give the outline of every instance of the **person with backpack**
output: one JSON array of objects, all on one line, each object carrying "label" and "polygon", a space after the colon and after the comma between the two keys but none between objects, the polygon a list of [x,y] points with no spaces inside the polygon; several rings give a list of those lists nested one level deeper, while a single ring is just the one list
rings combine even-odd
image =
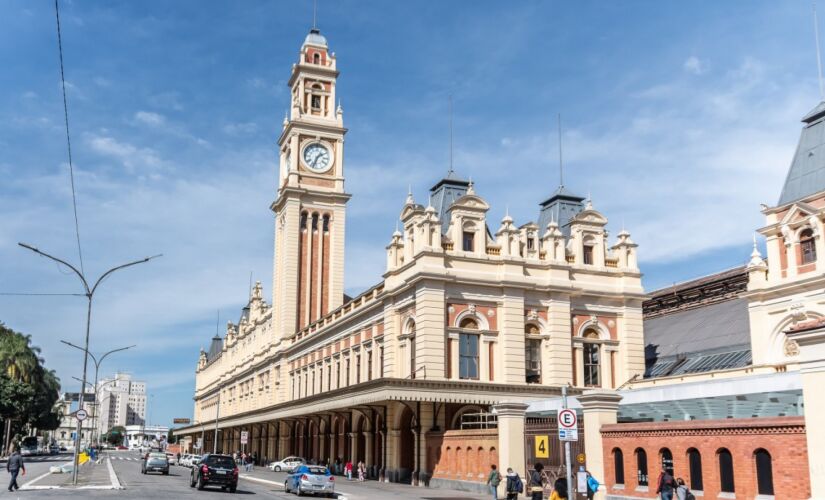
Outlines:
[{"label": "person with backpack", "polygon": [[600,485],[599,481],[594,478],[589,471],[586,471],[587,482],[587,492],[586,492],[588,500],[593,500],[595,494],[598,490]]},{"label": "person with backpack", "polygon": [[506,498],[509,500],[514,500],[518,498],[518,495],[522,493],[524,485],[520,477],[517,472],[514,472],[512,468],[508,468],[506,476]]},{"label": "person with backpack", "polygon": [[687,486],[685,482],[681,477],[675,480],[677,485],[675,489],[676,498],[679,500],[696,500],[696,497],[692,493]]},{"label": "person with backpack", "polygon": [[673,500],[673,497],[676,484],[674,477],[669,473],[667,469],[663,467],[661,472],[657,481],[657,488],[656,493],[660,495],[661,500]]},{"label": "person with backpack", "polygon": [[543,473],[543,463],[537,463],[534,465],[534,469],[529,476],[529,491],[531,500],[543,500],[545,479]]},{"label": "person with backpack", "polygon": [[501,482],[502,478],[500,473],[497,469],[496,465],[492,463],[490,473],[488,476],[487,483],[491,492],[493,500],[497,500],[497,490],[498,486]]}]

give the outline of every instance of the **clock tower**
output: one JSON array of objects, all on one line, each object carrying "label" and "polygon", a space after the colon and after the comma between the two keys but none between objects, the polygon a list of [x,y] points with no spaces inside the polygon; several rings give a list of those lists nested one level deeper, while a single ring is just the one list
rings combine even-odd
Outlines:
[{"label": "clock tower", "polygon": [[340,105],[336,107],[336,80],[338,76],[335,55],[329,52],[326,38],[314,27],[307,36],[301,48],[298,62],[293,65],[288,85],[291,90],[290,112],[278,141],[280,162],[277,196],[271,207],[275,214],[275,254],[273,287],[274,325],[277,338],[284,339],[343,303],[345,207],[350,195],[344,192],[343,150],[345,130]]}]

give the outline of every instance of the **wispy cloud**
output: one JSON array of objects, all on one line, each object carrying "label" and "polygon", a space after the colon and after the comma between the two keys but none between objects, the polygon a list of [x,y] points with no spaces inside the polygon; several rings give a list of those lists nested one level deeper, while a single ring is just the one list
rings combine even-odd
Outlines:
[{"label": "wispy cloud", "polygon": [[708,63],[702,60],[695,56],[691,56],[687,59],[686,59],[683,65],[683,69],[687,72],[696,75],[700,75],[705,73],[708,69]]},{"label": "wispy cloud", "polygon": [[166,122],[165,117],[162,115],[157,113],[145,111],[139,111],[135,113],[135,120],[143,124],[157,127],[165,124]]}]

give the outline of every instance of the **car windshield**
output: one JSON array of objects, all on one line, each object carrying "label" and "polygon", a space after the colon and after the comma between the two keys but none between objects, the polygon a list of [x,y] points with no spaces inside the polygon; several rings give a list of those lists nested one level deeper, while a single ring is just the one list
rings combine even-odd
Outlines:
[{"label": "car windshield", "polygon": [[321,466],[313,466],[301,465],[296,469],[295,474],[302,474],[325,475],[329,474],[328,468]]},{"label": "car windshield", "polygon": [[209,466],[213,467],[234,468],[235,464],[231,457],[227,456],[209,456],[205,463]]},{"label": "car windshield", "polygon": [[154,457],[150,457],[149,459],[149,463],[155,464],[158,463],[165,463],[168,461],[164,458]]}]

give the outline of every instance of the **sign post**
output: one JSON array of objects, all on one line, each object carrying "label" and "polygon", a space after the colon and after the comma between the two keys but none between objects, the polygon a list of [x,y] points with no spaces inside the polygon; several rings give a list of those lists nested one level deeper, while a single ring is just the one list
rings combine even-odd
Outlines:
[{"label": "sign post", "polygon": [[[563,410],[558,413],[558,419],[559,439],[565,443],[565,474],[568,491],[569,496],[572,492],[573,488],[572,477],[570,441],[578,441],[577,430],[577,419],[575,411],[568,409],[567,396],[567,385],[561,387],[562,393],[562,402]],[[572,428],[573,432],[569,432]]]},{"label": "sign post", "polygon": [[241,431],[240,440],[240,442],[242,446],[242,452],[244,452],[245,451],[245,447],[248,443],[248,431]]}]

